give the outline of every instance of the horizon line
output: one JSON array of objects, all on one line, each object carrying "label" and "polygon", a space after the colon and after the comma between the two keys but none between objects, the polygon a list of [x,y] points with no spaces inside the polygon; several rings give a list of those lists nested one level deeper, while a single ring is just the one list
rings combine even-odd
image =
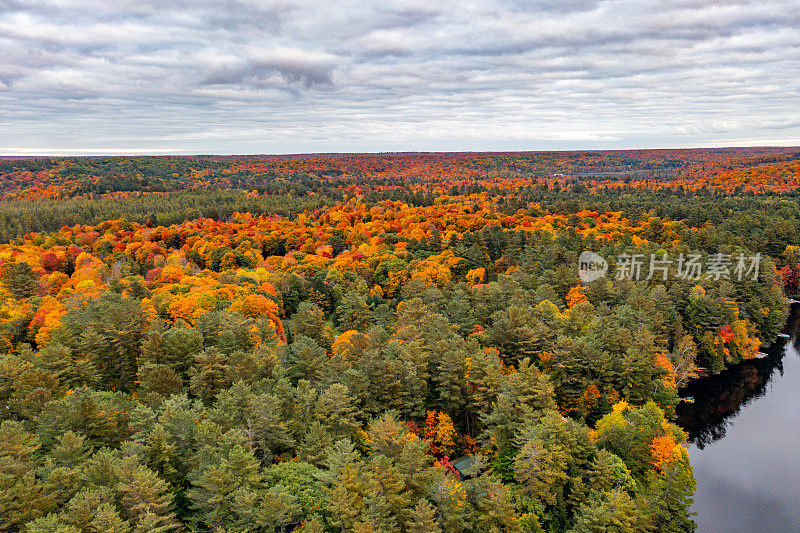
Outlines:
[{"label": "horizon line", "polygon": [[652,151],[667,150],[703,150],[792,149],[800,149],[800,145],[765,144],[761,145],[712,145],[698,146],[669,146],[638,148],[584,148],[562,149],[508,150],[402,150],[341,152],[337,151],[301,152],[240,152],[193,152],[177,150],[147,149],[100,149],[81,151],[68,149],[33,151],[29,152],[25,149],[14,149],[0,152],[0,159],[64,158],[101,157],[290,157],[313,156],[350,156],[391,155],[433,155],[527,153],[553,153],[596,152]]}]

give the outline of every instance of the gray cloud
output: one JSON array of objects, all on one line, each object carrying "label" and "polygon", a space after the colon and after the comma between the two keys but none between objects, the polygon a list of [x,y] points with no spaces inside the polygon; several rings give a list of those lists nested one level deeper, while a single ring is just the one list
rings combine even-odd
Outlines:
[{"label": "gray cloud", "polygon": [[540,149],[778,143],[800,145],[800,1],[688,0],[666,3],[654,0],[478,1],[333,2],[280,0],[129,0],[123,5],[103,0],[7,0],[0,5],[0,153],[62,152],[289,152],[318,151]]},{"label": "gray cloud", "polygon": [[219,84],[256,83],[267,80],[277,72],[287,83],[298,83],[307,88],[316,85],[328,85],[332,84],[331,73],[337,61],[337,57],[327,53],[311,52],[296,48],[271,48],[245,47],[243,56],[226,55],[200,59],[206,63],[202,84]]}]

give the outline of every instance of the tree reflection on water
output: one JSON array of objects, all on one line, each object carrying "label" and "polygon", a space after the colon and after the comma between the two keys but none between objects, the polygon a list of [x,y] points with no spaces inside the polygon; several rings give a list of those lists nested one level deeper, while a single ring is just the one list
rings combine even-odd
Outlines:
[{"label": "tree reflection on water", "polygon": [[[728,426],[743,407],[753,400],[764,396],[767,390],[767,386],[777,371],[779,376],[783,375],[783,359],[788,343],[784,340],[765,350],[767,357],[749,360],[717,374],[694,380],[685,388],[681,390],[681,397],[694,397],[694,403],[681,402],[676,409],[678,423],[689,434],[689,442],[702,449],[707,445],[724,437]],[[787,331],[795,332],[800,321],[800,315],[796,308],[787,327]],[[800,340],[793,334],[791,341],[796,348],[800,348]]]}]

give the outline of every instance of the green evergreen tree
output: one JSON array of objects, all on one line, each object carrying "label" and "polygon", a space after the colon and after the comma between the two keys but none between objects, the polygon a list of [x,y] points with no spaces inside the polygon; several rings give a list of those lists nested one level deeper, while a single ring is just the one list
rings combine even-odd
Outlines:
[{"label": "green evergreen tree", "polygon": [[40,292],[40,283],[39,278],[28,263],[23,261],[14,262],[6,268],[6,271],[1,280],[3,286],[15,299],[20,300],[34,296]]}]

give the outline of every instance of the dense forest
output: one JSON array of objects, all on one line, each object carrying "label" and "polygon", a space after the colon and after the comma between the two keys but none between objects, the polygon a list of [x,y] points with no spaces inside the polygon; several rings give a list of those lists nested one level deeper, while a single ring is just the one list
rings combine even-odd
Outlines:
[{"label": "dense forest", "polygon": [[[800,293],[800,148],[594,152],[24,159],[0,160],[0,527],[1,531],[56,532],[234,531],[491,532],[693,531],[690,506],[695,484],[685,446],[686,433],[674,423],[680,388],[696,377],[757,356],[762,345],[774,341],[787,319],[787,296]],[[608,275],[582,283],[578,258],[588,249],[609,262]],[[680,258],[677,271],[653,276],[654,258]],[[631,257],[644,257],[641,277],[624,268]],[[684,257],[694,257],[702,272],[681,271]]]}]

